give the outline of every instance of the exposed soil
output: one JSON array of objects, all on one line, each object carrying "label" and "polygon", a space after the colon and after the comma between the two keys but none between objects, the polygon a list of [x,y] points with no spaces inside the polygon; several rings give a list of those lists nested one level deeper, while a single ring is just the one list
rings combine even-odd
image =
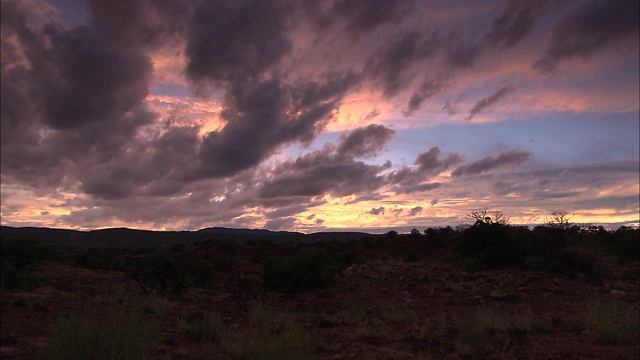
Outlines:
[{"label": "exposed soil", "polygon": [[[261,266],[250,261],[259,250],[256,246],[243,246],[234,250],[233,259],[220,274],[215,286],[204,288],[191,287],[182,297],[171,300],[172,305],[160,323],[160,340],[152,359],[228,359],[231,355],[216,341],[195,341],[184,336],[180,320],[193,313],[215,312],[221,314],[227,326],[245,321],[249,301],[260,299],[278,312],[293,314],[307,327],[317,332],[322,340],[315,358],[322,359],[463,359],[469,358],[508,359],[639,359],[640,352],[637,334],[640,268],[638,264],[615,265],[613,278],[597,286],[577,277],[514,269],[468,272],[443,260],[445,249],[431,248],[420,239],[408,239],[421,256],[419,262],[403,262],[402,247],[397,239],[370,249],[361,248],[362,263],[348,268],[338,275],[335,284],[323,290],[299,294],[280,294],[263,291]],[[49,330],[58,318],[81,304],[99,302],[106,290],[117,287],[140,293],[139,285],[124,272],[84,269],[54,263],[38,265],[37,271],[42,277],[37,287],[30,291],[3,291],[1,295],[1,359],[43,359],[50,344]],[[500,343],[489,346],[485,352],[473,351],[463,338],[465,323],[477,309],[490,309],[495,313],[529,317],[530,325],[520,333],[515,331],[499,339]],[[585,313],[597,300],[622,304],[630,319],[632,336],[626,341],[607,341],[585,326]],[[182,259],[198,260],[208,253],[210,259],[230,257],[224,250],[213,245],[188,248],[177,255]],[[293,250],[280,248],[281,255],[291,254]]]}]

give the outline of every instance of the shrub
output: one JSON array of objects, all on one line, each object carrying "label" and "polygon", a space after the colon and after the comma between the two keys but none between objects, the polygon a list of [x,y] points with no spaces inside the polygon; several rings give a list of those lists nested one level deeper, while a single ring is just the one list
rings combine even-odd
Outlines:
[{"label": "shrub", "polygon": [[215,266],[209,264],[202,260],[195,261],[184,266],[188,269],[186,271],[193,281],[193,285],[210,285],[214,284],[217,276],[217,271]]},{"label": "shrub", "polygon": [[612,271],[602,254],[590,249],[573,247],[569,249],[558,252],[553,262],[562,270],[562,267],[566,267],[566,271],[581,274],[589,281],[593,283],[600,284],[604,280],[612,277]]},{"label": "shrub", "polygon": [[222,319],[220,314],[211,312],[212,313],[199,313],[191,314],[191,315],[182,320],[181,325],[181,332],[186,338],[192,341],[211,342],[215,340],[219,337],[223,327]]},{"label": "shrub", "polygon": [[626,229],[624,230],[619,230],[615,233],[620,234],[614,245],[614,250],[619,262],[624,263],[640,261],[640,230],[636,229]]},{"label": "shrub", "polygon": [[[164,251],[160,251],[145,257],[144,264],[139,264],[131,275],[146,293],[154,291],[167,294],[182,294],[192,286],[194,281],[187,269],[179,267],[175,258],[169,253]],[[139,270],[139,266],[145,267]]]},{"label": "shrub", "polygon": [[57,260],[59,257],[59,250],[50,246],[46,245],[34,240],[15,238],[3,239],[0,243],[0,288],[26,288],[30,289],[36,286],[39,277],[33,272],[36,265],[49,260]]},{"label": "shrub", "polygon": [[181,252],[187,249],[185,244],[175,244],[171,246],[171,250],[174,252]]},{"label": "shrub", "polygon": [[[637,314],[631,317],[624,305],[614,302],[604,302],[598,297],[588,309],[585,318],[585,325],[588,330],[594,331],[600,340],[608,343],[621,344],[628,344],[635,338],[637,339],[638,333]],[[634,321],[637,323],[630,323]]]},{"label": "shrub", "polygon": [[125,269],[125,261],[124,256],[120,254],[118,250],[107,249],[91,248],[74,254],[73,259],[74,265],[81,268],[92,269],[99,269],[104,270],[119,271]]},{"label": "shrub", "polygon": [[525,264],[529,270],[534,271],[542,271],[546,269],[548,264],[548,263],[544,258],[540,257],[532,256],[530,256],[525,259]]},{"label": "shrub", "polygon": [[289,259],[284,259],[277,257],[270,257],[264,261],[264,273],[263,277],[265,289],[269,290],[290,293],[294,293],[322,289],[334,282],[334,277],[337,272],[337,268],[323,249],[317,249],[309,248],[302,251],[293,258]]},{"label": "shrub", "polygon": [[464,270],[467,272],[473,272],[483,270],[487,268],[486,264],[485,264],[480,260],[476,258],[473,258],[466,261],[464,266]]},{"label": "shrub", "polygon": [[412,247],[408,246],[405,249],[405,254],[404,261],[408,263],[420,261],[420,257],[419,253]]},{"label": "shrub", "polygon": [[516,344],[509,340],[532,333],[533,319],[533,313],[529,310],[517,315],[512,315],[487,308],[481,308],[468,314],[460,321],[459,326],[462,332],[462,340],[464,345],[477,355],[482,355],[489,351],[504,350],[509,346]]},{"label": "shrub", "polygon": [[274,310],[262,303],[254,301],[249,304],[249,311],[248,326],[228,331],[223,340],[226,349],[236,358],[250,360],[286,360],[309,359],[317,352],[321,339],[314,330],[306,328],[286,314],[274,314]]},{"label": "shrub", "polygon": [[51,342],[52,346],[48,353],[49,358],[53,360],[62,359],[91,359],[100,360],[121,359],[125,360],[132,359],[138,360],[147,357],[154,347],[157,340],[157,326],[144,316],[141,304],[137,298],[129,296],[122,298],[111,296],[107,308],[103,309],[100,305],[93,305],[78,309],[60,318],[51,329]]}]

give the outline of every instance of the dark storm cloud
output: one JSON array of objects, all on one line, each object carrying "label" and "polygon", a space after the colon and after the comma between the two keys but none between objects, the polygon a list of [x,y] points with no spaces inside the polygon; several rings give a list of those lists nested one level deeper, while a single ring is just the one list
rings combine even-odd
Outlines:
[{"label": "dark storm cloud", "polygon": [[[47,191],[62,186],[72,192],[76,174],[89,179],[92,166],[102,166],[108,161],[117,162],[140,127],[148,124],[155,119],[155,115],[147,111],[142,104],[151,82],[152,66],[147,56],[135,49],[123,49],[111,46],[106,38],[89,26],[80,26],[67,30],[46,23],[41,29],[29,25],[29,19],[17,3],[3,2],[2,17],[2,174],[4,179],[34,186],[35,191]],[[5,55],[6,44],[15,50],[8,59]],[[117,188],[113,193],[121,193]]]},{"label": "dark storm cloud", "polygon": [[473,66],[481,54],[481,47],[475,43],[462,40],[457,34],[452,34],[447,41],[446,64],[453,69],[467,68]]},{"label": "dark storm cloud", "polygon": [[542,72],[553,72],[560,62],[579,56],[586,57],[602,48],[625,39],[630,39],[637,42],[638,38],[640,3],[636,0],[622,0],[618,1],[598,0],[579,2],[562,16],[553,27],[551,41],[544,56],[534,64],[534,68]]},{"label": "dark storm cloud", "polygon": [[423,207],[419,206],[418,206],[415,207],[410,209],[408,216],[412,217],[418,215],[421,211],[422,213]]},{"label": "dark storm cloud", "polygon": [[293,162],[286,162],[275,168],[275,174],[279,174],[272,180],[264,184],[260,191],[260,196],[266,198],[291,197],[309,197],[330,194],[334,196],[344,196],[361,193],[379,188],[383,183],[383,178],[378,174],[385,168],[381,166],[369,165],[351,158],[346,158],[334,153],[330,146],[325,149],[308,154],[299,158]]},{"label": "dark storm cloud", "polygon": [[347,32],[354,37],[358,37],[369,34],[379,27],[385,24],[398,21],[411,10],[415,1],[411,0],[339,0],[334,3],[326,16],[321,20],[326,24],[334,21],[347,23],[344,26]]},{"label": "dark storm cloud", "polygon": [[284,207],[271,211],[265,212],[265,217],[268,219],[275,219],[285,217],[289,217],[298,214],[307,210],[309,206],[303,205],[294,205],[292,206]]},{"label": "dark storm cloud", "polygon": [[516,89],[512,86],[504,86],[499,89],[491,95],[476,102],[465,119],[470,120],[478,114],[482,112],[490,107],[499,101],[511,92],[512,92]]},{"label": "dark storm cloud", "polygon": [[46,123],[56,129],[73,128],[87,123],[111,120],[115,117],[121,116],[139,106],[146,97],[151,83],[153,70],[149,58],[140,52],[129,50],[125,51],[108,47],[103,37],[87,27],[79,27],[68,31],[56,33],[52,36],[50,48],[42,52],[42,58],[31,58],[35,63],[32,70],[34,79],[38,85],[38,96],[42,98]]},{"label": "dark storm cloud", "polygon": [[120,47],[148,47],[159,46],[183,33],[189,12],[190,2],[186,1],[160,0],[115,0],[111,1],[93,0],[87,0],[91,12],[93,25],[108,39],[110,43]]},{"label": "dark storm cloud", "polygon": [[366,213],[368,214],[378,216],[376,215],[384,214],[385,212],[385,207],[381,206],[381,207],[376,208],[372,208],[369,212]]},{"label": "dark storm cloud", "polygon": [[486,157],[467,165],[460,166],[452,172],[452,177],[457,177],[465,175],[473,175],[478,174],[510,164],[518,164],[528,160],[532,155],[528,152],[522,152],[520,151],[513,150],[497,155],[490,155]]},{"label": "dark storm cloud", "polygon": [[443,82],[439,79],[426,79],[420,86],[411,96],[408,103],[407,108],[404,112],[405,116],[407,116],[413,113],[419,109],[426,100],[443,91],[445,86]]},{"label": "dark storm cloud", "polygon": [[322,149],[307,154],[298,158],[294,161],[288,161],[277,166],[274,172],[275,177],[263,185],[260,191],[260,196],[264,198],[291,197],[308,197],[329,194],[336,196],[346,196],[375,190],[384,184],[384,178],[378,174],[388,166],[368,165],[361,161],[356,160],[357,157],[369,157],[378,152],[395,132],[382,126],[376,125],[371,125],[365,128],[360,128],[340,137],[337,146],[327,144]]},{"label": "dark storm cloud", "polygon": [[354,130],[347,135],[343,135],[340,137],[337,152],[343,156],[352,157],[366,158],[375,156],[383,149],[385,144],[395,135],[395,131],[392,130],[381,125],[372,124],[364,128],[359,128]]},{"label": "dark storm cloud", "polygon": [[421,35],[417,32],[409,32],[392,41],[385,44],[377,51],[372,55],[365,66],[365,73],[372,78],[380,83],[383,89],[385,96],[392,97],[396,95],[407,86],[409,85],[412,79],[408,72],[414,64],[436,54],[439,49],[440,44],[440,40],[437,34],[433,34],[423,39]]},{"label": "dark storm cloud", "polygon": [[386,175],[388,183],[396,193],[409,193],[430,191],[443,185],[437,182],[433,183],[429,182],[432,178],[453,166],[463,161],[461,157],[455,153],[451,153],[441,159],[441,152],[439,147],[432,147],[426,152],[418,154],[413,168],[405,166],[396,171],[390,173]]},{"label": "dark storm cloud", "polygon": [[536,20],[546,11],[547,1],[537,0],[508,0],[504,12],[497,18],[493,21],[490,32],[486,34],[485,39],[491,43],[503,45],[508,47],[513,46],[529,34],[534,25]]},{"label": "dark storm cloud", "polygon": [[290,229],[295,225],[296,221],[296,219],[292,217],[288,217],[290,218],[281,218],[268,220],[265,224],[264,228],[276,231],[282,230],[286,230]]},{"label": "dark storm cloud", "polygon": [[357,197],[345,203],[348,205],[351,204],[355,204],[364,201],[379,201],[389,197],[389,195],[384,195],[377,193],[371,193],[373,194],[368,194],[360,196]]},{"label": "dark storm cloud", "polygon": [[418,154],[415,163],[418,167],[418,173],[427,173],[436,174],[441,172],[456,164],[462,162],[462,158],[458,155],[454,153],[448,154],[446,158],[440,160],[441,151],[439,147],[432,147],[427,152]]},{"label": "dark storm cloud", "polygon": [[287,32],[288,13],[291,7],[283,5],[281,1],[253,0],[241,2],[213,1],[204,1],[196,8],[188,31],[186,53],[188,60],[186,75],[197,84],[204,79],[217,80],[240,80],[248,78],[256,78],[273,65],[293,48]]},{"label": "dark storm cloud", "polygon": [[194,178],[219,177],[230,176],[256,165],[273,154],[281,145],[296,141],[309,142],[320,132],[331,118],[345,92],[357,79],[351,72],[345,73],[332,73],[327,75],[324,83],[312,81],[298,84],[292,87],[282,83],[280,79],[276,78],[252,82],[235,83],[225,94],[225,107],[221,113],[221,117],[228,122],[221,131],[208,133],[203,140],[198,156],[200,163],[194,174]]}]

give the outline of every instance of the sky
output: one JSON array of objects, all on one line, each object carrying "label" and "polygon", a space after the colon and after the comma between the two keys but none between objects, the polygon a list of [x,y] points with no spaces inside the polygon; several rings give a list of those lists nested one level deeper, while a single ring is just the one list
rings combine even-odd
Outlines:
[{"label": "sky", "polygon": [[37,226],[85,230],[112,227],[160,230],[195,230],[214,226],[310,232],[343,230],[377,232],[460,225],[471,222],[468,214],[483,209],[507,215],[511,224],[544,224],[555,210],[567,211],[573,223],[638,226],[640,209],[639,48],[638,0],[564,1],[258,0],[236,1],[196,0],[1,0],[1,224],[11,226]]}]

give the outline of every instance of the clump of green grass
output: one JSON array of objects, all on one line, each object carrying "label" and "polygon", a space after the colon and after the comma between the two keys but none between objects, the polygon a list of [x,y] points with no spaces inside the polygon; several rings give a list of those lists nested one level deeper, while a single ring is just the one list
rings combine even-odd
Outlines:
[{"label": "clump of green grass", "polygon": [[145,315],[143,304],[140,298],[124,293],[114,293],[109,296],[106,304],[97,303],[80,306],[68,314],[61,317],[51,328],[51,347],[48,352],[48,357],[53,360],[62,359],[88,359],[99,360],[120,359],[124,360],[133,359],[137,360],[147,358],[156,345],[158,332],[156,324]]},{"label": "clump of green grass", "polygon": [[477,355],[482,355],[488,352],[496,352],[500,351],[504,352],[516,344],[516,339],[531,333],[534,326],[534,321],[532,312],[527,310],[520,314],[513,315],[484,307],[469,314],[462,319],[459,324],[462,334],[462,343],[459,345],[463,351],[469,351]]},{"label": "clump of green grass", "polygon": [[595,332],[600,340],[608,343],[619,344],[629,344],[633,339],[637,339],[638,335],[638,314],[632,316],[624,305],[614,301],[603,301],[598,297],[589,307],[585,315],[585,325],[588,330]]},{"label": "clump of green grass", "polygon": [[262,302],[254,301],[249,304],[248,325],[241,327],[228,328],[224,333],[221,340],[228,352],[238,359],[265,360],[290,360],[311,358],[318,350],[320,343],[320,338],[315,331],[307,328],[289,314],[275,314],[273,310]]},{"label": "clump of green grass", "polygon": [[211,342],[217,340],[223,330],[224,326],[221,315],[215,312],[209,312],[207,313],[199,312],[182,319],[181,327],[182,333],[186,338],[192,341]]}]

